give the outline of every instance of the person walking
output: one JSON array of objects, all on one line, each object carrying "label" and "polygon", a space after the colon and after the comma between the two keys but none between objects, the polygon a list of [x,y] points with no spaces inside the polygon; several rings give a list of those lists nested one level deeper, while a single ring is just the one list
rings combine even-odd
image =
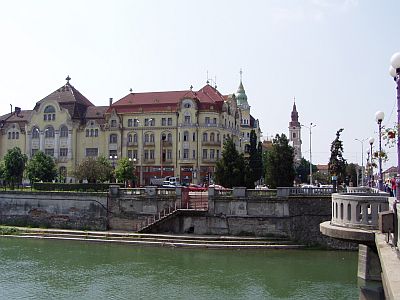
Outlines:
[{"label": "person walking", "polygon": [[393,196],[396,197],[396,191],[397,193],[396,188],[396,176],[392,178],[390,182],[391,182],[391,187]]}]

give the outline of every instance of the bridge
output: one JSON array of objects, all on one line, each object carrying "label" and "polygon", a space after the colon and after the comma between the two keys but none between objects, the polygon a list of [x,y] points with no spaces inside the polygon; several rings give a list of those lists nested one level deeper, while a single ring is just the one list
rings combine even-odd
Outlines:
[{"label": "bridge", "polygon": [[[398,249],[399,231],[399,204],[395,202],[395,198],[386,193],[373,189],[363,187],[361,188],[348,188],[346,193],[336,193],[332,194],[332,213],[331,220],[320,224],[320,229],[323,234],[336,239],[358,243],[359,247],[358,278],[362,279],[360,289],[360,299],[400,299],[400,276],[398,270],[400,270],[400,257]],[[382,288],[378,286],[373,282],[382,282]]]}]

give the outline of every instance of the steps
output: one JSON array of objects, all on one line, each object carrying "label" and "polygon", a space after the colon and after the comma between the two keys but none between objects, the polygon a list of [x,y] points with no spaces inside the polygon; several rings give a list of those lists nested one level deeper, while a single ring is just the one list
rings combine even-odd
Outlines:
[{"label": "steps", "polygon": [[160,234],[146,234],[126,232],[92,231],[67,230],[59,229],[20,228],[19,228],[21,234],[15,235],[5,235],[4,237],[50,239],[59,240],[82,241],[105,243],[117,243],[130,245],[147,246],[177,247],[194,248],[219,249],[298,249],[303,248],[306,246],[294,243],[284,238],[275,237],[271,238],[223,236],[176,235]]}]

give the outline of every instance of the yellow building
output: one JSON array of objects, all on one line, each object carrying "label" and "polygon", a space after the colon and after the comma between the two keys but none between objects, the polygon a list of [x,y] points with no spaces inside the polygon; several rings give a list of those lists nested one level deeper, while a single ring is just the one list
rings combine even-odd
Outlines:
[{"label": "yellow building", "polygon": [[251,116],[246,94],[241,80],[237,94],[223,95],[208,83],[197,92],[192,89],[181,91],[139,93],[132,92],[114,103],[110,100],[109,106],[95,106],[70,84],[68,76],[67,83],[37,103],[33,110],[20,110],[0,117],[1,136],[0,143],[0,154],[2,159],[7,150],[17,146],[31,158],[38,149],[54,157],[59,171],[66,182],[74,182],[73,171],[80,162],[89,157],[106,156],[115,166],[121,157],[129,157],[136,165],[136,170],[141,184],[149,184],[151,177],[179,176],[182,181],[200,183],[213,175],[216,162],[222,155],[223,141],[231,136],[240,152],[245,152],[249,142],[250,131],[254,129],[259,139],[261,133],[258,121]]}]

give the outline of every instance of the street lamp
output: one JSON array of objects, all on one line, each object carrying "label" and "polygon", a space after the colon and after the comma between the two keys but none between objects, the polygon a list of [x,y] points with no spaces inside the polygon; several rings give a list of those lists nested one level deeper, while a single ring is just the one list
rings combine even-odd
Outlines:
[{"label": "street lamp", "polygon": [[381,155],[382,151],[382,147],[381,142],[382,138],[381,134],[382,128],[382,122],[384,118],[384,112],[380,111],[377,111],[375,114],[375,118],[378,125],[379,131],[379,151],[378,155],[379,169],[379,190],[382,191],[383,191],[383,186],[382,167],[382,157]]},{"label": "street lamp", "polygon": [[[361,140],[356,138],[355,140],[360,142],[361,144],[362,149],[361,153],[362,169],[361,174],[362,176],[361,181],[361,185],[364,186],[364,163],[363,150],[364,152],[363,145],[364,141],[368,140],[365,138],[366,139],[361,139]],[[357,178],[357,185],[358,183],[358,176]]]},{"label": "street lamp", "polygon": [[[396,52],[398,53],[393,54],[391,58],[390,74],[394,79],[396,83],[397,87],[396,86],[397,92],[397,109],[398,113],[397,118],[397,133],[399,133],[400,115],[400,52]],[[397,165],[396,188],[396,200],[393,207],[394,211],[395,222],[394,239],[394,245],[397,245],[398,234],[397,205],[400,201],[400,140],[398,135],[397,138],[397,159],[398,157]]]},{"label": "street lamp", "polygon": [[111,161],[112,159],[112,167],[115,172],[115,160],[118,158],[117,155],[110,155],[109,157]]},{"label": "street lamp", "polygon": [[314,184],[312,182],[312,144],[311,140],[312,142],[311,136],[312,138],[312,128],[316,126],[316,124],[313,124],[311,121],[310,126],[302,125],[300,125],[309,129],[310,139],[310,151],[309,149],[310,155],[310,185]]},{"label": "street lamp", "polygon": [[133,164],[133,173],[132,186],[130,187],[135,187],[136,179],[135,181],[136,176],[135,173],[136,169],[135,167],[137,159],[135,158],[133,158],[129,157],[129,160],[130,164]]},{"label": "street lamp", "polygon": [[373,155],[372,148],[374,141],[375,141],[373,137],[370,137],[368,141],[369,141],[370,147],[370,168],[369,181],[370,179],[369,184],[369,185],[372,189],[373,185],[373,181],[372,179],[373,171],[372,161]]}]

